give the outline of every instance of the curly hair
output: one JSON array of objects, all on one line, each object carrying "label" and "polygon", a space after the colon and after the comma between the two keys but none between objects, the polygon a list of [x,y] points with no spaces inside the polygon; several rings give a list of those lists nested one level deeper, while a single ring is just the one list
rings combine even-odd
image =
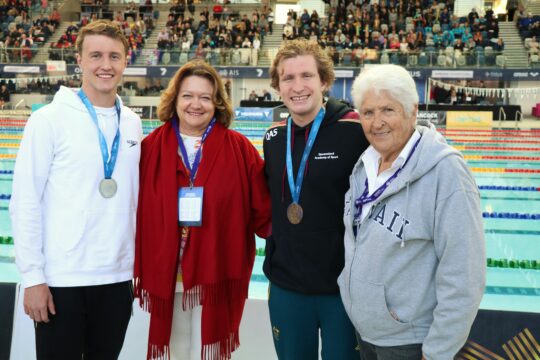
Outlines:
[{"label": "curly hair", "polygon": [[278,91],[279,91],[279,77],[278,68],[281,62],[286,59],[294,58],[298,56],[310,55],[313,56],[316,62],[319,75],[321,82],[326,84],[326,88],[330,89],[335,79],[332,60],[324,50],[315,42],[304,39],[294,39],[296,40],[287,41],[280,47],[273,61],[270,69],[271,87]]},{"label": "curly hair", "polygon": [[232,122],[233,116],[232,106],[225,90],[223,82],[221,78],[214,68],[202,60],[195,59],[188,62],[179,69],[171,80],[161,96],[157,111],[159,119],[164,122],[168,121],[178,115],[176,109],[176,103],[181,84],[184,79],[190,76],[198,76],[209,80],[213,85],[213,102],[216,109],[215,114],[216,121],[228,128]]}]

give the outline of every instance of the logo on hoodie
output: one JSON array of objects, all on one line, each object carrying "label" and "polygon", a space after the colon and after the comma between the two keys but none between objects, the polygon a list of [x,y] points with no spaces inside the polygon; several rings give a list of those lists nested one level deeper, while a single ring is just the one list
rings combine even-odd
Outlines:
[{"label": "logo on hoodie", "polygon": [[405,227],[410,224],[410,221],[404,218],[400,213],[393,209],[393,214],[386,214],[386,203],[381,206],[373,209],[368,218],[376,222],[380,225],[387,228],[385,229],[390,232],[399,239],[403,240],[402,236],[404,232]]},{"label": "logo on hoodie", "polygon": [[334,152],[327,152],[323,153],[319,152],[314,158],[316,159],[314,160],[322,160],[333,159],[337,159],[340,157]]},{"label": "logo on hoodie", "polygon": [[131,148],[137,145],[138,143],[138,141],[134,140],[128,140],[130,139],[126,140],[126,142],[130,145],[129,148]]}]

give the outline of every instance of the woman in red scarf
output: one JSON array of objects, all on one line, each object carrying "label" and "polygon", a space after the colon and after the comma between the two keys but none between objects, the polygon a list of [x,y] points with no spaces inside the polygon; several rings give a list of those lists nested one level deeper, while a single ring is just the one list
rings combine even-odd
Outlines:
[{"label": "woman in red scarf", "polygon": [[[239,345],[239,327],[254,261],[255,249],[254,232],[261,237],[268,237],[270,230],[270,201],[264,174],[263,160],[249,141],[242,135],[229,129],[233,113],[221,79],[214,69],[202,61],[195,60],[187,63],[177,72],[162,95],[157,115],[165,123],[149,135],[142,143],[139,199],[137,221],[135,276],[135,293],[142,307],[151,313],[148,353],[148,359],[229,359],[232,353]],[[191,330],[190,324],[194,324],[192,337],[195,341],[177,333]],[[191,310],[201,305],[202,313]],[[179,352],[187,349],[187,354]]]}]

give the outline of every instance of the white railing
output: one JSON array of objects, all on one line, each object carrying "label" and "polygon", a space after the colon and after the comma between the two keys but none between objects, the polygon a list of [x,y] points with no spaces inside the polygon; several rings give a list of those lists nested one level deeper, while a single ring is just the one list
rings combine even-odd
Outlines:
[{"label": "white railing", "polygon": [[498,113],[499,123],[499,128],[501,128],[502,122],[502,121],[506,121],[506,114],[503,107],[501,106],[499,109],[499,115]]},{"label": "white railing", "polygon": [[519,110],[517,110],[515,115],[514,124],[516,129],[518,129],[518,121],[522,121],[523,119],[523,113]]}]

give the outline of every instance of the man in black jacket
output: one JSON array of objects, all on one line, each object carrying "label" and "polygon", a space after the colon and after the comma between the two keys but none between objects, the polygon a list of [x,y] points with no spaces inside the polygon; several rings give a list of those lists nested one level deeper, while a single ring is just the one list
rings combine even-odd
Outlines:
[{"label": "man in black jacket", "polygon": [[331,88],[334,80],[333,62],[317,44],[300,39],[286,42],[279,50],[270,69],[271,85],[280,95],[290,114],[287,122],[274,124],[267,132],[264,141],[266,168],[272,199],[273,236],[267,240],[264,271],[270,282],[269,308],[275,347],[279,358],[310,360],[318,358],[319,330],[322,341],[322,359],[357,360],[355,332],[344,310],[339,294],[337,278],[344,265],[344,250],[343,201],[352,169],[359,156],[369,146],[355,111],[337,100],[324,98],[323,94]]}]

